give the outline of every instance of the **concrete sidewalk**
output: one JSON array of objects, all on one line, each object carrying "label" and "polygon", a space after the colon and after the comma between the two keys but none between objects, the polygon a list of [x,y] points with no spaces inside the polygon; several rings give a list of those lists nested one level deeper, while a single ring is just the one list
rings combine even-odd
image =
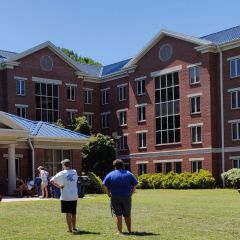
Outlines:
[{"label": "concrete sidewalk", "polygon": [[49,200],[60,200],[56,198],[47,198],[31,197],[17,197],[3,196],[2,198],[2,202],[13,202],[28,201],[34,201],[38,200],[42,201]]}]

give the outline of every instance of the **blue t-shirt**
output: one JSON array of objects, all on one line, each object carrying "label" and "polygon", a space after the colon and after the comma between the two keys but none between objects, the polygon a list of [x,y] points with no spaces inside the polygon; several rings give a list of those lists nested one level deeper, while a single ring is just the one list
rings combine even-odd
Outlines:
[{"label": "blue t-shirt", "polygon": [[138,184],[138,182],[131,172],[127,171],[128,170],[118,169],[120,170],[115,170],[111,172],[107,175],[103,181],[103,183],[109,190],[112,196],[131,196],[131,191],[132,187]]}]

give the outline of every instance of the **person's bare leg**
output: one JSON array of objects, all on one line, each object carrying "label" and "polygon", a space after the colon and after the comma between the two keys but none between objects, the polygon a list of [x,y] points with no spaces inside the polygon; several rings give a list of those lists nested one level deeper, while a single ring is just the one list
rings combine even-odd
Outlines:
[{"label": "person's bare leg", "polygon": [[127,217],[125,217],[125,222],[129,233],[131,233],[131,216]]},{"label": "person's bare leg", "polygon": [[66,213],[66,219],[68,227],[68,229],[71,233],[72,231],[72,217],[71,213]]},{"label": "person's bare leg", "polygon": [[48,190],[46,185],[45,188],[45,197],[48,198]]},{"label": "person's bare leg", "polygon": [[76,229],[76,214],[72,214],[72,225],[73,229]]},{"label": "person's bare leg", "polygon": [[120,233],[122,233],[122,216],[116,216],[116,221],[119,234]]},{"label": "person's bare leg", "polygon": [[44,185],[41,185],[42,195],[43,199],[45,196],[45,190]]}]

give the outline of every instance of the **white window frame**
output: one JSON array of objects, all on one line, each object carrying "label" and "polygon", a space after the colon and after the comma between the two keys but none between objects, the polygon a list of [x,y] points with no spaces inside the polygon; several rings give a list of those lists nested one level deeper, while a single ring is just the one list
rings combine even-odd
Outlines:
[{"label": "white window frame", "polygon": [[[202,143],[202,125],[192,125],[191,127],[190,125],[191,133],[191,138],[192,144],[198,144]],[[199,134],[198,129],[200,129],[200,133]]]},{"label": "white window frame", "polygon": [[191,65],[188,67],[189,73],[189,83],[190,85],[194,85],[200,83],[200,69],[199,65],[201,64],[197,64],[195,65]]},{"label": "white window frame", "polygon": [[104,112],[106,113],[101,113],[101,121],[102,129],[105,129],[109,128],[110,116],[110,112]]},{"label": "white window frame", "polygon": [[[202,168],[202,160],[192,160],[191,163],[191,171],[192,173],[197,172],[199,172]],[[196,166],[196,171],[193,171],[193,166],[195,162]],[[198,165],[201,163],[201,166]]]},{"label": "white window frame", "polygon": [[[16,80],[16,95],[19,96],[26,96],[26,79],[19,78],[15,78]],[[19,87],[20,87],[18,90],[18,84],[19,82]]]},{"label": "white window frame", "polygon": [[[200,95],[196,95],[198,96],[194,96],[190,97],[190,112],[192,115],[201,113],[201,100]],[[199,105],[198,107],[198,98],[199,100]],[[199,110],[198,112],[197,108],[198,109],[199,106]],[[192,105],[192,101],[194,101],[193,103]],[[194,107],[193,105],[194,103]]]},{"label": "white window frame", "polygon": [[84,103],[87,104],[92,104],[93,93],[93,89],[84,89]]},{"label": "white window frame", "polygon": [[[232,122],[231,125],[232,141],[239,141],[240,139],[240,121],[235,121],[237,122]],[[236,134],[234,134],[234,130],[236,130]],[[234,135],[236,135],[236,138],[234,138]]]},{"label": "white window frame", "polygon": [[[231,93],[231,110],[235,110],[240,109],[240,99],[239,101],[240,97],[240,88],[237,90],[229,92]],[[235,106],[237,107],[233,107],[233,95],[235,95]]]},{"label": "white window frame", "polygon": [[147,131],[138,131],[140,132],[135,132],[137,133],[138,147],[140,149],[146,149],[147,147]]},{"label": "white window frame", "polygon": [[147,162],[144,162],[136,164],[138,165],[138,175],[147,174],[148,167],[148,163]]},{"label": "white window frame", "polygon": [[119,125],[122,126],[127,126],[127,109],[125,110],[120,110],[118,111],[119,115]]},{"label": "white window frame", "polygon": [[[228,59],[230,60],[230,76],[231,80],[233,78],[239,77],[240,75],[240,58],[238,57],[236,57],[232,59]],[[234,72],[232,75],[232,68],[234,64]]]},{"label": "white window frame", "polygon": [[[232,168],[240,168],[240,156],[230,156],[229,158],[232,162]],[[237,164],[237,167],[234,167],[234,163],[236,160]]]},{"label": "white window frame", "polygon": [[77,109],[66,109],[67,115],[67,117],[70,116],[70,120],[68,117],[68,125],[72,125],[72,122],[73,124],[75,117],[76,119],[76,115],[78,111]]},{"label": "white window frame", "polygon": [[119,144],[118,149],[121,151],[127,150],[128,148],[128,134],[125,134],[121,135],[121,137],[118,142]]},{"label": "white window frame", "polygon": [[146,122],[146,105],[141,105],[137,106],[137,112],[138,122]]},{"label": "white window frame", "polygon": [[109,92],[110,88],[106,88],[108,89],[101,89],[100,92],[101,90],[101,95],[102,105],[110,104],[109,103]]},{"label": "white window frame", "polygon": [[83,112],[83,114],[86,118],[87,121],[90,128],[92,128],[93,124],[93,117],[94,113],[90,112]]},{"label": "white window frame", "polygon": [[[27,118],[27,113],[28,105],[16,104],[15,104],[17,116],[19,116],[23,118]],[[18,109],[20,112],[20,114],[18,114]],[[23,112],[23,108],[24,110],[26,112]]]},{"label": "white window frame", "polygon": [[127,85],[129,84],[124,84],[116,86],[118,87],[119,95],[119,101],[126,101],[127,99]]},{"label": "white window frame", "polygon": [[146,78],[142,78],[137,80],[136,79],[137,85],[137,94],[138,96],[145,95],[146,94],[145,79]]},{"label": "white window frame", "polygon": [[[70,101],[76,101],[76,85],[71,85],[70,84],[66,85],[67,87],[67,100]],[[70,95],[68,99],[68,91],[70,91]]]}]

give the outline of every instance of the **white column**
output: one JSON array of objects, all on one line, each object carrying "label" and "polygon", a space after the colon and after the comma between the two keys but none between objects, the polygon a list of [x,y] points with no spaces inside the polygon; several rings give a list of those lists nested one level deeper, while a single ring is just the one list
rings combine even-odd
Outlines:
[{"label": "white column", "polygon": [[13,194],[15,192],[16,188],[16,174],[15,157],[15,144],[10,144],[8,147],[8,194]]}]

